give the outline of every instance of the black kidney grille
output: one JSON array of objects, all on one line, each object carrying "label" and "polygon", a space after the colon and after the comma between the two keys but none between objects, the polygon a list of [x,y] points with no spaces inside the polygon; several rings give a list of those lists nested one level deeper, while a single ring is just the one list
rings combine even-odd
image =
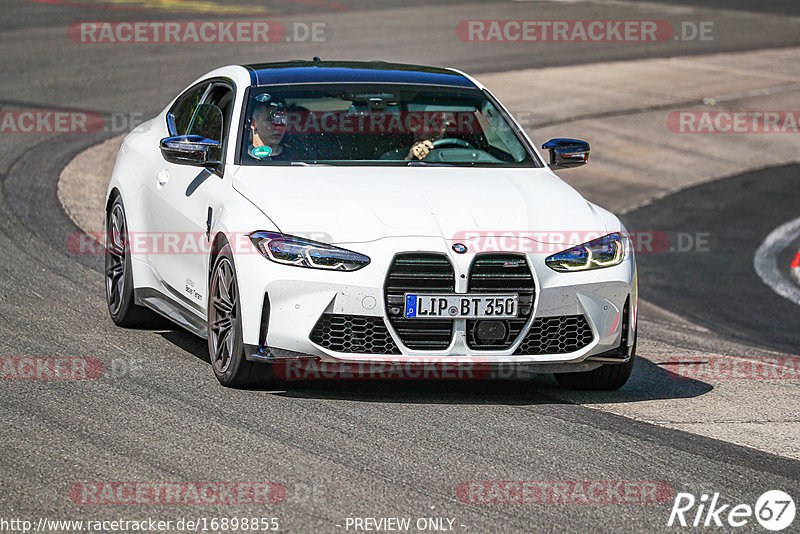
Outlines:
[{"label": "black kidney grille", "polygon": [[316,324],[310,336],[311,341],[329,350],[345,353],[372,354],[400,354],[400,350],[392,338],[382,318],[370,316],[323,314]]},{"label": "black kidney grille", "polygon": [[517,319],[504,320],[506,335],[504,339],[488,343],[479,341],[476,336],[476,327],[480,320],[466,320],[467,345],[472,349],[479,350],[501,350],[508,349],[517,339],[530,317],[535,296],[535,283],[524,255],[508,254],[484,254],[476,257],[472,264],[469,274],[468,293],[515,293],[519,295],[519,313]]},{"label": "black kidney grille", "polygon": [[592,343],[593,337],[591,329],[584,315],[575,315],[571,316],[561,316],[536,318],[514,355],[523,355],[562,354],[573,352],[581,349]]},{"label": "black kidney grille", "polygon": [[434,253],[404,253],[396,256],[388,272],[385,284],[385,296],[388,318],[404,345],[412,350],[444,350],[450,345],[453,335],[453,321],[443,320],[405,319],[403,315],[405,293],[453,293],[455,289],[455,275],[453,267],[445,255]]}]

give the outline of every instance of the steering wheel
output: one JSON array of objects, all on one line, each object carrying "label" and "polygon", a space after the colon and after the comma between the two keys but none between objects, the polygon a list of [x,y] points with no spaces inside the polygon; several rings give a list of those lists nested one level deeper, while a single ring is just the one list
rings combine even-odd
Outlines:
[{"label": "steering wheel", "polygon": [[434,149],[446,147],[475,148],[470,143],[464,140],[455,138],[442,138],[432,142]]}]

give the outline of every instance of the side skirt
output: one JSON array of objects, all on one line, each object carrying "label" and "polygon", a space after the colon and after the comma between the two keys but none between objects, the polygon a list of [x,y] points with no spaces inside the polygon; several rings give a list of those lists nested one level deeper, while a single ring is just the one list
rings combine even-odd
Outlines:
[{"label": "side skirt", "polygon": [[145,306],[196,335],[207,340],[207,322],[195,312],[172,298],[152,288],[139,288],[134,290],[134,300],[137,305]]}]

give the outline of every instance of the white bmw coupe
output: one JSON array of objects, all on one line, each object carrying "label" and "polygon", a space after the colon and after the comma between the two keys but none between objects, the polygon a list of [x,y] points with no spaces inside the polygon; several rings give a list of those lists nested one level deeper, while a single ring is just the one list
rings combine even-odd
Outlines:
[{"label": "white bmw coupe", "polygon": [[122,143],[107,193],[106,293],[111,319],[120,326],[136,326],[153,310],[208,340],[209,356],[216,378],[228,387],[276,377],[275,367],[290,360],[311,359],[320,363],[393,365],[433,359],[451,364],[554,373],[562,387],[586,389],[617,389],[627,381],[633,365],[636,342],[637,273],[628,235],[618,217],[584,199],[551,170],[580,165],[588,160],[589,144],[575,139],[552,139],[542,146],[549,151],[549,167],[513,116],[478,81],[457,70],[378,62],[326,62],[315,60],[218,68],[194,82],[156,117],[133,130]]}]

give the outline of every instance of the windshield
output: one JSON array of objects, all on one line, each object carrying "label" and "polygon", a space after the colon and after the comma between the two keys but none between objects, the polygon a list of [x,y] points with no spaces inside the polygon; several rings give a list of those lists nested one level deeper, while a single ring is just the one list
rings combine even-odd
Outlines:
[{"label": "windshield", "polygon": [[537,167],[541,165],[534,159],[517,132],[484,92],[472,89],[411,85],[318,84],[311,86],[275,86],[250,88],[239,155],[242,165],[268,165],[292,163],[369,165],[455,165],[464,166]]}]

